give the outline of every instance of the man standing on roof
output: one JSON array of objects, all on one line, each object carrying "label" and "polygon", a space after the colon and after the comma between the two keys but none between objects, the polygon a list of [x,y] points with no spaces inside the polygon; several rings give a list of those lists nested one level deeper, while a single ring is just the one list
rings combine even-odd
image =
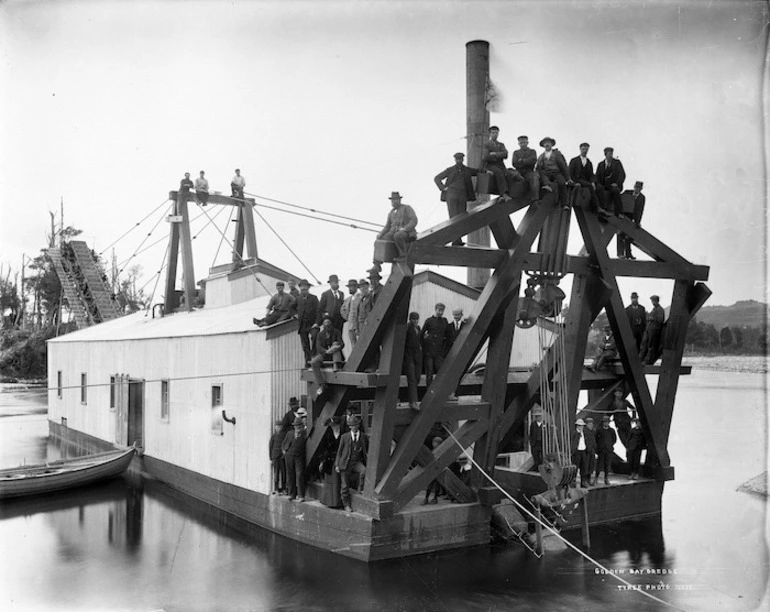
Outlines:
[{"label": "man standing on roof", "polygon": [[315,295],[309,293],[310,283],[305,279],[299,280],[299,295],[296,301],[296,309],[299,326],[298,333],[300,337],[302,347],[305,358],[305,366],[308,367],[313,354],[312,348],[315,344],[315,337],[318,332],[319,327],[316,322],[318,314],[319,301]]},{"label": "man standing on roof", "polygon": [[263,327],[271,325],[281,321],[290,319],[295,300],[290,294],[284,292],[285,285],[281,280],[276,283],[277,293],[273,295],[268,303],[266,311],[266,316],[262,319],[253,319],[254,324]]},{"label": "man standing on roof", "polygon": [[[379,240],[393,241],[398,249],[398,256],[394,258],[394,261],[405,261],[407,249],[407,244],[416,238],[416,226],[418,222],[417,216],[412,207],[402,203],[402,197],[399,192],[395,191],[391,193],[390,198],[392,209],[389,213],[386,222],[384,226],[377,236]],[[374,259],[375,267],[379,268],[382,262]]]},{"label": "man standing on roof", "polygon": [[558,189],[559,200],[563,208],[569,208],[569,201],[567,195],[567,185],[573,183],[570,179],[569,171],[564,157],[559,150],[553,148],[556,143],[555,139],[548,137],[544,137],[538,144],[546,150],[538,157],[537,166],[541,183],[546,191],[552,192],[556,189]]},{"label": "man standing on roof", "polygon": [[508,152],[504,144],[498,140],[499,130],[499,126],[490,126],[488,130],[489,136],[489,140],[484,143],[483,148],[483,169],[493,173],[497,192],[501,196],[508,197],[508,187],[506,177],[506,169],[503,161],[508,158]]},{"label": "man standing on roof", "polygon": [[617,215],[622,215],[623,210],[621,196],[626,175],[622,164],[619,159],[613,158],[614,150],[611,146],[604,149],[605,159],[597,166],[596,177],[596,188],[600,206],[600,211],[606,214],[613,212]]},{"label": "man standing on roof", "polygon": [[[537,156],[536,152],[528,147],[528,137],[524,135],[518,137],[518,141],[519,149],[513,152],[512,157],[512,166],[518,174],[520,178],[527,181],[529,188],[530,201],[534,202],[539,199],[539,176],[535,169],[537,161]],[[516,180],[516,174],[512,177]]]},{"label": "man standing on roof", "polygon": [[319,303],[318,317],[316,322],[320,326],[323,319],[328,317],[331,321],[333,327],[341,333],[344,324],[344,320],[341,314],[341,308],[344,301],[344,296],[339,289],[339,277],[335,274],[331,274],[328,280],[330,289],[322,293]]},{"label": "man standing on roof", "polygon": [[647,324],[640,351],[640,358],[644,364],[653,365],[660,355],[661,351],[662,332],[665,319],[665,310],[659,305],[659,295],[652,295],[650,299],[653,305],[652,309],[647,316]]},{"label": "man standing on roof", "polygon": [[231,180],[231,193],[232,197],[237,198],[244,199],[244,189],[246,184],[245,179],[240,173],[240,169],[236,169],[234,177]]},{"label": "man standing on roof", "polygon": [[204,171],[202,169],[199,177],[195,179],[195,194],[202,207],[209,203],[209,182]]},{"label": "man standing on roof", "polygon": [[[450,219],[459,215],[467,210],[467,202],[475,200],[476,196],[471,177],[478,175],[479,170],[464,165],[464,153],[459,152],[454,154],[455,165],[445,169],[434,177],[434,181],[441,192],[441,200],[446,201]],[[452,246],[463,246],[463,242],[459,237],[452,242]]]},{"label": "man standing on roof", "polygon": [[641,346],[646,324],[646,310],[638,301],[638,294],[635,292],[631,292],[631,304],[625,309],[631,328],[635,340],[637,353],[641,350]]},{"label": "man standing on roof", "polygon": [[426,378],[426,386],[430,387],[435,374],[439,371],[443,363],[444,357],[444,350],[446,345],[449,325],[447,320],[443,315],[445,310],[445,306],[442,302],[435,305],[435,314],[426,319],[423,327],[422,334],[423,355]]}]

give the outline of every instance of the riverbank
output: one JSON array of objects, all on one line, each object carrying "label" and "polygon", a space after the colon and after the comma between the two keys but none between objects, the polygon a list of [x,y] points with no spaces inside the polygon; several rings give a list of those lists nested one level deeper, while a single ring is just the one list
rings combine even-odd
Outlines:
[{"label": "riverbank", "polygon": [[723,355],[693,356],[685,355],[683,359],[683,365],[690,365],[697,369],[730,372],[761,373],[768,373],[768,356],[764,355]]}]

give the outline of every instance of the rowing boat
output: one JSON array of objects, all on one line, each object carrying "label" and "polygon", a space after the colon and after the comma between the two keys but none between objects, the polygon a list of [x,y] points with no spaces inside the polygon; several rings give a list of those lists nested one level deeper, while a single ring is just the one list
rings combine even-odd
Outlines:
[{"label": "rowing boat", "polygon": [[134,455],[135,447],[111,451],[75,458],[58,460],[44,463],[0,470],[0,499],[53,492],[85,485],[122,474],[128,467]]}]

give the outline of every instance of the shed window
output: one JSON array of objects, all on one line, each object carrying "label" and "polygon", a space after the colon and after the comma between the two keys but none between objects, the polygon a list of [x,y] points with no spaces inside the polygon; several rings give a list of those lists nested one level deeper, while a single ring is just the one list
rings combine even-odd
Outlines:
[{"label": "shed window", "polygon": [[161,411],[160,415],[162,420],[167,421],[169,420],[169,380],[161,380]]},{"label": "shed window", "polygon": [[109,408],[116,408],[116,376],[110,376],[110,395]]},{"label": "shed window", "polygon": [[80,383],[81,391],[81,404],[87,404],[87,373],[81,373],[81,385]]},{"label": "shed window", "polygon": [[223,396],[223,391],[221,383],[220,385],[212,385],[211,389],[212,391],[211,395],[212,399],[211,408],[211,432],[223,436],[223,420],[222,416]]},{"label": "shed window", "polygon": [[57,372],[57,396],[60,400],[63,396],[63,375],[61,370],[60,370],[58,371]]}]

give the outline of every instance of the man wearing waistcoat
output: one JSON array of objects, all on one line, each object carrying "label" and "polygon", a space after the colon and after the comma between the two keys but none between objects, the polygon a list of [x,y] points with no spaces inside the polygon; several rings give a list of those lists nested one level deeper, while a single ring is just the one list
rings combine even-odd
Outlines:
[{"label": "man wearing waistcoat", "polygon": [[[596,177],[596,189],[601,211],[605,213],[613,212],[617,215],[622,215],[622,207],[621,194],[623,190],[623,183],[626,177],[622,163],[613,157],[614,150],[611,146],[604,149],[605,159],[597,166]],[[610,211],[610,203],[613,207]]]},{"label": "man wearing waistcoat", "polygon": [[591,203],[595,210],[598,204],[598,199],[594,182],[595,179],[593,166],[591,160],[586,157],[590,147],[586,141],[579,145],[580,154],[570,160],[568,169],[570,179],[582,187],[589,189],[591,196]]},{"label": "man wearing waistcoat", "polygon": [[530,201],[534,202],[539,199],[539,176],[535,169],[537,161],[537,156],[536,152],[528,147],[528,137],[524,135],[518,137],[518,141],[519,149],[513,152],[512,157],[512,165],[515,170],[511,175],[514,180],[523,180],[527,181],[529,188]]},{"label": "man wearing waistcoat", "polygon": [[538,143],[546,150],[539,157],[537,163],[537,168],[539,172],[541,184],[545,190],[552,192],[557,188],[560,203],[566,210],[569,206],[569,200],[567,196],[567,185],[573,183],[570,179],[569,171],[564,157],[559,150],[554,148],[556,141],[550,137],[546,137]]},{"label": "man wearing waistcoat", "polygon": [[331,274],[328,280],[330,289],[322,293],[319,303],[316,324],[320,326],[324,318],[330,318],[333,327],[341,333],[344,325],[344,320],[341,314],[341,308],[345,298],[339,287],[339,280],[337,274]]},{"label": "man wearing waistcoat", "polygon": [[318,332],[319,328],[316,322],[318,313],[319,301],[315,295],[309,293],[309,288],[310,284],[305,278],[299,281],[300,292],[297,301],[296,307],[299,326],[298,333],[300,337],[302,347],[305,358],[305,365],[309,367],[313,354],[313,348],[315,344],[315,337]]},{"label": "man wearing waistcoat", "polygon": [[[636,181],[631,195],[634,203],[632,220],[637,227],[640,227],[642,215],[643,215],[646,198],[641,192],[643,185],[643,181]],[[632,241],[630,237],[620,232],[617,237],[617,256],[621,259],[636,259],[632,254],[631,247]]]},{"label": "man wearing waistcoat", "polygon": [[499,128],[496,126],[491,126],[488,131],[490,139],[483,144],[483,169],[491,172],[494,176],[495,184],[499,195],[505,197],[508,195],[508,189],[504,161],[508,156],[508,152],[504,144],[497,140],[499,133]]},{"label": "man wearing waistcoat", "polygon": [[351,430],[342,435],[335,461],[335,470],[341,475],[341,498],[346,511],[352,512],[350,489],[357,477],[359,491],[363,490],[366,468],[368,445],[368,440],[360,431],[360,419],[359,415],[354,415],[347,421]]},{"label": "man wearing waistcoat", "polygon": [[[463,165],[465,155],[460,152],[454,154],[455,165],[446,169],[434,177],[434,181],[441,192],[441,199],[447,203],[449,217],[453,218],[466,211],[468,201],[477,199],[471,178],[478,175],[480,170]],[[463,246],[463,241],[459,237],[451,244],[455,246]]]},{"label": "man wearing waistcoat", "polygon": [[641,350],[642,340],[646,324],[646,310],[638,301],[638,294],[632,291],[631,298],[631,304],[625,309],[631,328],[635,340],[637,352]]}]

